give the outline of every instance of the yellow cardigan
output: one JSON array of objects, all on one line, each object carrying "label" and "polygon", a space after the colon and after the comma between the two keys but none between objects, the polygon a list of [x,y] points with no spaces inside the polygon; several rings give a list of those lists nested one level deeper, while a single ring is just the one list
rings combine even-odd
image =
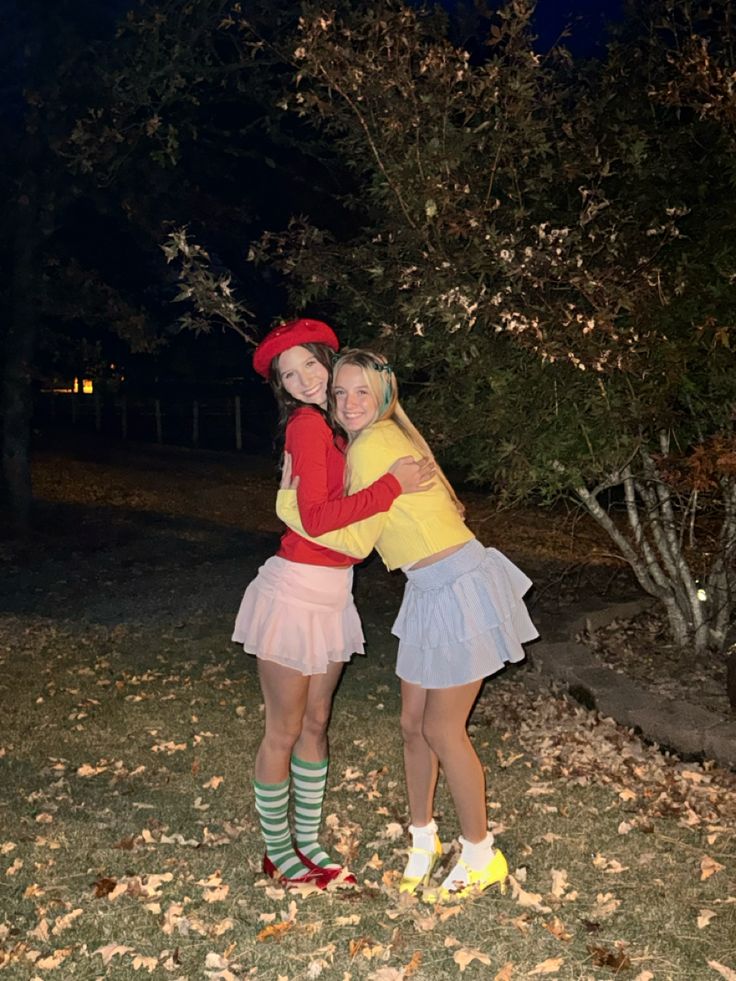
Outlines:
[{"label": "yellow cardigan", "polygon": [[[447,548],[473,539],[474,535],[466,526],[445,487],[435,480],[435,486],[428,491],[399,495],[389,510],[313,539],[305,533],[300,519],[295,490],[279,490],[277,497],[277,514],[284,523],[305,538],[356,558],[364,558],[375,546],[388,570],[409,566]],[[387,471],[397,458],[410,455],[419,460],[421,454],[392,420],[383,420],[365,429],[350,446],[348,453],[349,493],[354,493],[366,487]]]}]

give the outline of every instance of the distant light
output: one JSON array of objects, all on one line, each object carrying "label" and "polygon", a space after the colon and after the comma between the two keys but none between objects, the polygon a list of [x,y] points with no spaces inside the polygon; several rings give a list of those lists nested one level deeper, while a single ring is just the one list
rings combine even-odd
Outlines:
[{"label": "distant light", "polygon": [[707,594],[705,589],[699,588],[697,591],[697,599],[701,602],[705,602],[707,599]]},{"label": "distant light", "polygon": [[83,379],[82,385],[82,389],[84,394],[93,394],[93,379]]},{"label": "distant light", "polygon": [[79,390],[79,381],[77,377],[75,377],[73,383],[72,389],[75,394],[78,394]]}]

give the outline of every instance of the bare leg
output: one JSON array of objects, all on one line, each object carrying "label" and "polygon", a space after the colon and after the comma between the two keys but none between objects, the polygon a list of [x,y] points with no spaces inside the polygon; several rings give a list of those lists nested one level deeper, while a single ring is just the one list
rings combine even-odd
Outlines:
[{"label": "bare leg", "polygon": [[426,702],[423,720],[423,734],[428,744],[439,759],[455,805],[463,837],[472,844],[483,841],[487,834],[487,813],[485,799],[485,784],[482,766],[468,736],[466,728],[467,719],[481,685],[481,680],[468,684],[445,689],[430,689],[426,691]]},{"label": "bare leg", "polygon": [[342,673],[344,666],[343,662],[331,662],[328,666],[325,674],[314,675],[309,678],[307,697],[299,736],[293,748],[294,755],[305,761],[318,762],[326,759],[328,755],[328,744],[327,731],[331,715],[334,692]]},{"label": "bare leg", "polygon": [[311,678],[273,662],[258,660],[259,677],[265,706],[265,731],[255,759],[255,778],[259,783],[272,785],[283,782],[289,775],[289,763],[293,749],[300,736],[307,703]]},{"label": "bare leg", "polygon": [[438,759],[423,734],[423,724],[428,690],[402,680],[401,685],[402,704],[401,723],[406,784],[412,825],[422,827],[430,823],[433,816],[433,804],[438,772]]}]

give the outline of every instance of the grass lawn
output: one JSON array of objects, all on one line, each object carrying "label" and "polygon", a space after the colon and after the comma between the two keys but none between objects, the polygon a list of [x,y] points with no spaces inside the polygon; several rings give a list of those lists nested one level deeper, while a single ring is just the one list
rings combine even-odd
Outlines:
[{"label": "grass lawn", "polygon": [[[362,571],[358,595],[370,652],[349,666],[335,701],[324,842],[351,864],[360,888],[288,893],[262,876],[250,778],[261,729],[261,700],[253,661],[228,641],[241,588],[273,548],[271,537],[211,525],[114,513],[114,507],[93,517],[106,542],[89,532],[89,512],[79,512],[79,526],[44,553],[14,561],[0,595],[0,690],[4,712],[0,740],[0,973],[9,978],[334,979],[436,979],[459,976],[505,981],[541,977],[564,979],[736,979],[736,781],[734,774],[664,756],[621,728],[550,691],[535,692],[523,683],[523,667],[488,682],[471,720],[472,737],[487,771],[489,812],[513,873],[506,895],[493,891],[460,905],[432,908],[396,892],[407,840],[393,643],[388,630],[401,586],[375,563]],[[436,815],[449,849],[458,831],[451,803],[441,784]]]}]

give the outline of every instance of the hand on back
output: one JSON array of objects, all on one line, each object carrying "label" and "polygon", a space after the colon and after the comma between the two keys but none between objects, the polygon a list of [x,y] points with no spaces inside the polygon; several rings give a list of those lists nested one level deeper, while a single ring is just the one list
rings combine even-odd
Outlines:
[{"label": "hand on back", "polygon": [[282,469],[280,483],[280,489],[297,490],[299,483],[299,476],[292,476],[292,455],[288,452],[284,450],[282,465]]},{"label": "hand on back", "polygon": [[425,457],[417,461],[412,456],[405,456],[397,459],[388,470],[399,481],[402,493],[413,493],[431,489],[434,485],[433,478],[436,472],[434,460]]}]

